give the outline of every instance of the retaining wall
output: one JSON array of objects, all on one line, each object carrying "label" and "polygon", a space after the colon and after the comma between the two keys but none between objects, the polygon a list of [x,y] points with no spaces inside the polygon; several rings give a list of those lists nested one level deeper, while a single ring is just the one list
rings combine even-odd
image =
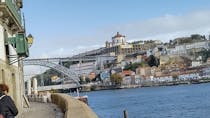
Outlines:
[{"label": "retaining wall", "polygon": [[52,101],[52,102],[60,107],[63,111],[65,115],[65,118],[98,118],[98,116],[91,110],[89,106],[88,106],[84,103],[66,94],[54,93],[51,95]]}]

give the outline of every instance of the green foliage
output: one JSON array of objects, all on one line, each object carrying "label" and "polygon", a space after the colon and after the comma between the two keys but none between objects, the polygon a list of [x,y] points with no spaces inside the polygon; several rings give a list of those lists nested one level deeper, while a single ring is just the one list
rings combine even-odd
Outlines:
[{"label": "green foliage", "polygon": [[66,62],[59,63],[59,64],[64,66],[68,68],[70,67],[68,66],[79,63],[78,61],[64,61]]},{"label": "green foliage", "polygon": [[134,62],[136,63],[131,63],[126,65],[124,68],[124,70],[131,70],[135,72],[136,70],[136,68],[141,67],[145,65],[145,62]]},{"label": "green foliage", "polygon": [[179,40],[179,44],[192,43],[193,43],[193,40],[190,38],[184,38]]},{"label": "green foliage", "polygon": [[210,50],[203,50],[199,52],[196,52],[194,56],[196,57],[201,56],[202,56],[202,62],[206,62],[208,60],[206,59],[210,57]]},{"label": "green foliage", "polygon": [[159,63],[159,59],[154,56],[155,55],[150,55],[147,60],[147,62],[150,67],[157,66],[158,68]]},{"label": "green foliage", "polygon": [[172,75],[173,80],[176,81],[178,79],[178,75],[177,74],[173,74],[175,75]]},{"label": "green foliage", "polygon": [[205,40],[207,40],[205,36],[203,34],[203,36],[198,34],[195,34],[191,35],[191,37],[185,37],[174,39],[177,40],[179,44],[191,43],[198,42]]},{"label": "green foliage", "polygon": [[119,74],[115,73],[116,74],[112,74],[110,78],[111,81],[113,85],[121,85],[123,79],[122,78]]},{"label": "green foliage", "polygon": [[32,78],[37,78],[38,87],[39,86],[41,86],[43,80],[45,86],[49,85],[53,85],[56,84],[52,82],[51,79],[52,76],[57,75],[59,77],[63,76],[61,75],[62,74],[52,69],[49,69],[47,70],[43,73],[35,76]]},{"label": "green foliage", "polygon": [[106,63],[105,65],[104,63],[104,68],[109,68],[114,65],[112,64],[114,63]]}]

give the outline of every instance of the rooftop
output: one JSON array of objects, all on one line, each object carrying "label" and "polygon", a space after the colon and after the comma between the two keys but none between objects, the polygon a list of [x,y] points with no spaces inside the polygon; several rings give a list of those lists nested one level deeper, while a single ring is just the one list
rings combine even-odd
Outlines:
[{"label": "rooftop", "polygon": [[119,34],[119,32],[117,32],[117,34],[113,37],[112,38],[122,37],[126,37],[123,35]]}]

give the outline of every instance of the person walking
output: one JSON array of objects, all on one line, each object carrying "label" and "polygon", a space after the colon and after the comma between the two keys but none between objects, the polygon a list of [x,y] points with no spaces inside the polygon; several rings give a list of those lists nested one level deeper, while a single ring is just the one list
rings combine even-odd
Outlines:
[{"label": "person walking", "polygon": [[3,116],[3,118],[15,118],[15,117],[18,113],[18,111],[14,103],[14,102],[11,97],[6,94],[9,92],[9,89],[7,85],[5,84],[0,84],[0,118]]}]

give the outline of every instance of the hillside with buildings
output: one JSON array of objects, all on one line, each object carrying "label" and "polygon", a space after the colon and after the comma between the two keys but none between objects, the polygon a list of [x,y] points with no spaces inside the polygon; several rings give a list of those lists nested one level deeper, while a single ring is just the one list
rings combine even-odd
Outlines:
[{"label": "hillside with buildings", "polygon": [[[122,77],[122,85],[133,84],[137,84],[141,81],[152,81],[169,82],[174,80],[175,76],[180,79],[182,75],[186,77],[181,79],[185,80],[201,78],[208,69],[207,65],[209,64],[210,60],[210,55],[209,51],[210,45],[210,39],[198,34],[194,34],[188,37],[184,37],[176,38],[166,43],[164,43],[158,40],[154,40],[142,41],[142,40],[131,42],[127,42],[125,36],[117,32],[111,39],[111,41],[106,41],[105,46],[98,49],[89,51],[74,56],[72,57],[101,56],[112,56],[117,58],[114,60],[107,60],[100,58],[96,61],[92,61],[62,62],[62,66],[63,65],[72,70],[76,72],[80,77],[82,83],[97,82],[110,85],[114,84],[110,79],[111,76],[116,73]],[[56,76],[59,78],[66,78],[61,74],[57,73],[52,71],[53,70],[49,70],[41,75],[45,77],[43,82],[47,84],[52,84],[52,76]],[[39,83],[42,84],[39,80],[40,76],[37,76]]]}]

